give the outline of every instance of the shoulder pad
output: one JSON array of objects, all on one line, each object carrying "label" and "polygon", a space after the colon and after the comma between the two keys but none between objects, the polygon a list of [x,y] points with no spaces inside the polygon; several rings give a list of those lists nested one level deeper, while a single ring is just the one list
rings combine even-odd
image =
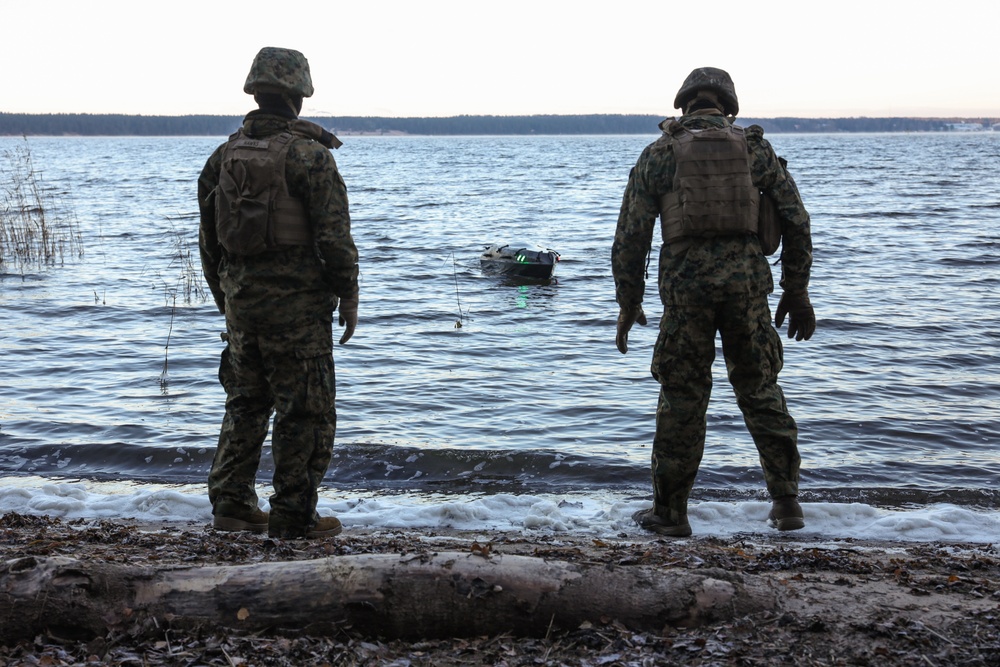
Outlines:
[{"label": "shoulder pad", "polygon": [[759,139],[763,137],[764,133],[763,129],[760,125],[754,124],[746,128],[746,136],[755,138]]},{"label": "shoulder pad", "polygon": [[675,117],[669,117],[660,122],[658,126],[664,134],[673,134],[684,128]]},{"label": "shoulder pad", "polygon": [[290,130],[294,133],[300,136],[317,141],[327,148],[335,149],[340,147],[342,143],[337,137],[320,126],[312,122],[301,119],[297,119],[290,125]]}]

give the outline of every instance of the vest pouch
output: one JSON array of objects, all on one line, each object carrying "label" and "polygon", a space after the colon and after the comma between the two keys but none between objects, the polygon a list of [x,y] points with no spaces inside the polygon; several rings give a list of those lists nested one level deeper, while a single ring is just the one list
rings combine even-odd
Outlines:
[{"label": "vest pouch", "polygon": [[769,256],[776,252],[781,242],[781,220],[775,201],[769,196],[761,191],[759,202],[758,222],[757,235],[764,255]]},{"label": "vest pouch", "polygon": [[689,129],[676,122],[668,126],[675,164],[672,188],[662,195],[659,201],[663,238],[668,243],[687,237],[702,238],[753,233],[757,232],[759,213],[759,190],[753,185],[748,147],[744,130],[738,126],[698,129]]},{"label": "vest pouch", "polygon": [[239,255],[255,255],[267,249],[269,236],[270,178],[259,178],[270,173],[270,166],[265,158],[226,159],[220,172],[219,195],[216,199],[216,220],[218,240],[228,253]]}]

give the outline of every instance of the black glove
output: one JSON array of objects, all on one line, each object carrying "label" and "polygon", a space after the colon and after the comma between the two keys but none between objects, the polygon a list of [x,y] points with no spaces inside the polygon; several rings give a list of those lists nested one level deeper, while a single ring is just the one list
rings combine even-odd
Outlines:
[{"label": "black glove", "polygon": [[616,345],[618,349],[622,354],[626,354],[628,350],[628,334],[633,324],[637,322],[644,327],[648,323],[641,305],[636,305],[629,307],[621,307],[617,323]]},{"label": "black glove", "polygon": [[810,339],[816,328],[816,320],[813,307],[810,302],[807,291],[797,292],[784,292],[780,299],[775,314],[775,327],[780,328],[784,321],[785,315],[789,315],[788,332],[788,338],[794,338],[798,341]]},{"label": "black glove", "polygon": [[359,297],[355,297],[348,299],[341,299],[339,305],[339,325],[345,327],[345,331],[339,341],[341,345],[345,344],[354,334],[358,320],[358,315]]}]

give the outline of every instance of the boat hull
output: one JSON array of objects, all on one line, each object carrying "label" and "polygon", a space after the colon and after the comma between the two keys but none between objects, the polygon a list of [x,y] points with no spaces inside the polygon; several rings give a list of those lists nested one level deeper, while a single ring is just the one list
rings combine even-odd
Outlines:
[{"label": "boat hull", "polygon": [[507,244],[503,245],[495,244],[487,247],[485,252],[480,257],[481,266],[485,272],[506,277],[536,280],[548,280],[552,278],[560,256],[557,252],[541,248],[535,248]]}]

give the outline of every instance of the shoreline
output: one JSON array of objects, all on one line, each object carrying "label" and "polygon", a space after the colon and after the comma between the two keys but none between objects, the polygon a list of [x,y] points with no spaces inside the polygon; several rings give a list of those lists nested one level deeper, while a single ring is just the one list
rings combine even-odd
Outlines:
[{"label": "shoreline", "polygon": [[[477,655],[476,664],[536,664],[539,657],[556,664],[645,664],[640,661],[714,664],[771,664],[988,665],[1000,660],[1000,548],[990,544],[836,540],[821,545],[797,542],[792,535],[726,539],[697,537],[673,540],[650,534],[609,539],[584,535],[542,534],[502,531],[346,529],[342,535],[328,539],[284,541],[245,533],[221,533],[198,521],[163,522],[63,520],[10,513],[0,516],[0,554],[4,563],[19,558],[69,557],[84,563],[123,563],[160,569],[310,560],[364,554],[396,554],[401,559],[442,552],[497,559],[509,555],[626,571],[638,568],[668,577],[683,573],[720,571],[775,592],[778,606],[691,628],[666,627],[660,632],[635,632],[612,618],[596,618],[575,628],[551,628],[547,637],[515,637],[500,629],[492,636],[410,641],[360,634],[343,627],[333,636],[296,634],[281,630],[245,635],[230,629],[183,633],[186,651],[203,651],[202,660],[224,644],[228,656],[243,661],[205,664],[304,664],[289,657],[291,649],[311,651],[330,664],[363,664],[458,665]],[[101,664],[125,664],[122,651],[143,655],[144,664],[172,664],[163,643],[180,644],[180,635],[160,630],[162,636],[108,637],[72,642],[52,637],[0,647],[0,656],[9,664],[62,651],[86,653],[101,644]]]}]

